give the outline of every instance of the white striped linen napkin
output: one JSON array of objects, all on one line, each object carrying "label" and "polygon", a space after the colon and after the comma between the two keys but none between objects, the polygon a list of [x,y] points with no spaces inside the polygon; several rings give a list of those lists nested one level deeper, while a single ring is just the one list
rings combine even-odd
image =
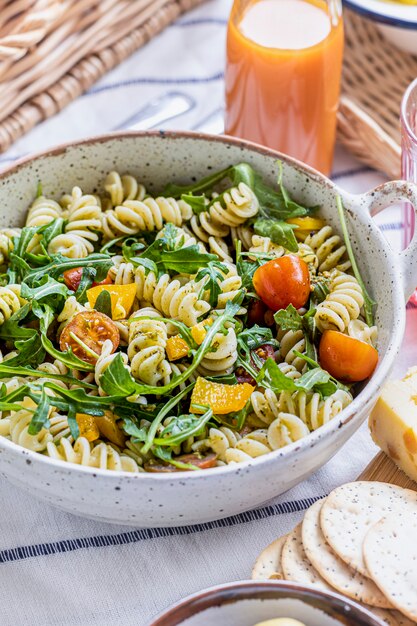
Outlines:
[{"label": "white striped linen napkin", "polygon": [[[259,551],[276,537],[290,530],[302,516],[302,512],[315,499],[327,493],[338,484],[354,479],[377,451],[364,426],[330,462],[313,476],[266,507],[217,522],[194,527],[144,530],[109,525],[75,517],[37,501],[36,494],[27,495],[8,483],[5,478],[0,478],[0,626],[30,625],[55,626],[124,625],[143,626],[157,613],[173,602],[207,586],[249,577],[252,564]],[[125,125],[132,116],[143,125],[149,125],[149,116],[158,127],[177,129],[199,129],[220,133],[222,120],[225,22],[231,5],[230,0],[211,0],[170,27],[58,115],[36,128],[0,158],[0,165],[5,166],[19,156],[64,141],[108,131]],[[359,164],[338,148],[333,177],[343,188],[360,193],[384,181],[382,176]],[[393,208],[378,218],[387,236],[396,248],[401,242],[401,214]],[[417,333],[416,310],[409,308],[407,337],[396,370],[403,371],[412,361],[411,345]],[[148,105],[157,98],[176,102],[183,114],[162,122],[164,115]]]}]

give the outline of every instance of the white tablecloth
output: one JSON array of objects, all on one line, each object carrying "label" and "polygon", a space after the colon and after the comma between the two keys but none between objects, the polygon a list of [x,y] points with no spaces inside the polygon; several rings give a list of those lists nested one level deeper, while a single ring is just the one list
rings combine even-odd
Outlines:
[{"label": "white tablecloth", "polygon": [[[12,486],[4,479],[0,479],[0,626],[31,625],[106,626],[111,624],[142,626],[162,609],[187,595],[210,585],[247,578],[256,555],[270,541],[291,529],[301,517],[310,497],[325,494],[336,485],[356,478],[376,452],[365,425],[329,463],[307,481],[277,499],[271,506],[227,520],[199,527],[143,531],[93,522],[70,515],[42,503]],[[21,155],[45,148],[56,143],[108,131],[121,125],[154,98],[173,92],[185,93],[190,104],[189,112],[159,126],[167,128],[220,131],[222,118],[225,21],[231,4],[230,0],[212,0],[205,5],[182,18],[61,113],[35,129],[0,158],[1,166]],[[338,148],[333,177],[343,187],[353,192],[363,192],[384,181],[383,177],[358,163]],[[417,335],[416,310],[410,308],[406,341],[396,369],[399,373],[413,362],[412,348]],[[393,208],[379,218],[388,237],[397,248],[401,240],[401,213]]]}]

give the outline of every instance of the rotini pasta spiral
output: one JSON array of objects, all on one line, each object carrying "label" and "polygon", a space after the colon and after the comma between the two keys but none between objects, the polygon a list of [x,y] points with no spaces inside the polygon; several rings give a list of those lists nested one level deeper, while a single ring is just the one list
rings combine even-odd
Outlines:
[{"label": "rotini pasta spiral", "polygon": [[49,441],[46,447],[45,454],[53,459],[90,467],[102,469],[107,469],[119,471],[135,472],[139,471],[136,461],[131,457],[121,453],[112,446],[104,443],[97,443],[92,449],[86,437],[79,437],[73,445],[67,438],[62,437],[57,445],[53,442]]},{"label": "rotini pasta spiral", "polygon": [[99,240],[99,235],[97,231],[101,231],[101,219],[102,211],[99,203],[97,199],[94,195],[85,195],[79,187],[74,187],[71,196],[71,200],[68,205],[67,225],[64,233],[53,238],[49,244],[48,249],[49,254],[59,254],[71,258],[84,258],[94,251],[94,244]]},{"label": "rotini pasta spiral", "polygon": [[378,331],[375,325],[370,327],[363,320],[356,319],[349,322],[347,329],[347,334],[352,337],[360,340],[365,342],[374,347],[376,346],[378,337]]},{"label": "rotini pasta spiral", "polygon": [[307,236],[304,242],[316,253],[318,260],[318,268],[320,272],[329,271],[335,268],[342,272],[347,271],[351,266],[350,261],[346,259],[346,248],[343,244],[341,239],[338,235],[334,234],[332,227],[327,225],[317,231]]},{"label": "rotini pasta spiral", "polygon": [[9,420],[10,429],[9,438],[15,443],[27,449],[38,452],[42,452],[46,449],[48,442],[52,441],[52,434],[46,428],[42,428],[36,435],[29,435],[28,430],[32,418],[33,412],[37,406],[35,402],[28,398],[25,398],[22,403],[22,410],[11,412]]},{"label": "rotini pasta spiral", "polygon": [[217,333],[214,337],[211,350],[205,354],[205,355],[196,371],[203,376],[211,376],[230,373],[233,369],[238,357],[237,350],[237,341],[236,334],[233,328],[229,328],[225,334],[221,333]]},{"label": "rotini pasta spiral", "polygon": [[147,197],[143,201],[137,200],[126,200],[121,204],[112,209],[105,211],[102,217],[102,227],[104,234],[107,239],[112,239],[122,235],[131,235],[143,231],[148,231],[161,230],[165,222],[179,226],[192,216],[192,209],[185,201],[162,197],[155,198]]},{"label": "rotini pasta spiral", "polygon": [[165,323],[156,319],[140,319],[140,313],[135,315],[135,320],[130,322],[129,332],[128,356],[133,377],[146,383],[155,386],[160,383],[164,384],[168,384],[172,372],[169,362],[167,361],[165,351],[167,339],[167,331]]},{"label": "rotini pasta spiral", "polygon": [[115,206],[122,204],[126,200],[137,200],[142,201],[146,195],[146,190],[144,185],[138,183],[134,177],[130,175],[125,175],[121,176],[118,172],[112,170],[107,176],[104,182],[104,188],[109,195],[112,205]]},{"label": "rotini pasta spiral", "polygon": [[281,412],[277,419],[272,422],[268,428],[267,436],[267,440],[271,450],[277,450],[308,435],[310,431],[301,419],[294,414]]},{"label": "rotini pasta spiral", "polygon": [[214,451],[218,456],[220,462],[228,464],[244,462],[271,452],[271,449],[268,444],[267,433],[266,429],[258,429],[243,437],[231,429],[226,427],[210,428],[208,438],[203,441],[193,445],[193,449],[200,449],[202,445],[206,446]]},{"label": "rotini pasta spiral", "polygon": [[64,389],[68,388],[67,384],[61,380],[54,378],[48,378],[48,374],[61,375],[68,375],[68,368],[61,362],[55,359],[53,363],[49,362],[45,362],[40,365],[36,368],[46,374],[45,378],[39,378],[39,377],[35,379],[38,384],[42,384],[45,382],[52,382],[60,386]]},{"label": "rotini pasta spiral", "polygon": [[351,320],[355,320],[359,317],[364,301],[362,290],[356,278],[350,275],[336,271],[333,276],[330,283],[330,292],[326,297],[324,301],[317,305],[315,317],[315,322],[318,329],[322,332],[327,329],[337,330],[341,332],[345,332]]},{"label": "rotini pasta spiral", "polygon": [[10,254],[13,250],[14,246],[13,242],[13,238],[19,236],[20,232],[20,229],[0,229],[0,265],[3,265],[9,258]]},{"label": "rotini pasta spiral", "polygon": [[54,220],[63,216],[63,210],[60,204],[52,199],[47,198],[41,195],[40,197],[36,198],[29,209],[26,221],[26,226],[31,227],[39,227],[48,224]]},{"label": "rotini pasta spiral", "polygon": [[257,198],[253,191],[244,183],[241,183],[236,187],[231,188],[222,195],[222,200],[215,200],[208,211],[213,222],[220,224],[225,224],[230,227],[237,227],[250,218],[255,216],[258,212],[259,208],[259,203]]},{"label": "rotini pasta spiral", "polygon": [[230,231],[233,247],[235,247],[235,241],[240,241],[242,244],[242,250],[249,250],[252,244],[253,230],[250,226],[244,224],[237,227],[231,227]]},{"label": "rotini pasta spiral", "polygon": [[192,233],[202,242],[206,244],[209,242],[210,237],[212,237],[216,240],[227,236],[230,230],[228,226],[222,223],[218,223],[213,220],[208,212],[204,212],[198,215],[193,215],[189,223],[189,227]]},{"label": "rotini pasta spiral", "polygon": [[57,317],[57,320],[59,324],[57,331],[58,338],[62,332],[64,328],[73,318],[77,314],[87,309],[84,306],[78,302],[75,296],[71,296],[67,298],[67,299],[61,312]]},{"label": "rotini pasta spiral", "polygon": [[135,281],[137,288],[137,296],[139,300],[151,304],[165,316],[181,321],[190,327],[196,324],[201,316],[207,313],[210,309],[210,305],[203,300],[199,299],[198,294],[200,289],[200,285],[191,280],[182,286],[180,281],[176,279],[171,279],[168,274],[164,274],[157,279],[153,271],[149,271],[147,275],[144,266],[139,266],[135,271]]},{"label": "rotini pasta spiral", "polygon": [[272,242],[271,238],[253,234],[252,238],[252,242],[248,252],[254,253],[254,258],[258,255],[262,254],[267,255],[271,257],[279,257],[283,256],[286,252],[285,248]]},{"label": "rotini pasta spiral", "polygon": [[301,330],[288,330],[284,331],[280,329],[278,331],[277,338],[280,344],[280,356],[288,364],[293,366],[301,373],[305,371],[307,366],[305,360],[299,357],[295,354],[295,350],[301,353],[304,353],[306,349],[306,343],[303,331]]},{"label": "rotini pasta spiral", "polygon": [[0,325],[6,321],[22,307],[25,302],[25,300],[20,297],[20,293],[21,289],[20,285],[14,284],[10,284],[6,287],[0,287]]}]

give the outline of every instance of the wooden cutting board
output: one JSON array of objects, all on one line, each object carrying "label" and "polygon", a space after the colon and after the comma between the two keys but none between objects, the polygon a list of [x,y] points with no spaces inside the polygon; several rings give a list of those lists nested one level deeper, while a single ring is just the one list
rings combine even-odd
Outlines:
[{"label": "wooden cutting board", "polygon": [[413,489],[417,491],[417,483],[412,480],[401,470],[393,462],[384,452],[379,452],[374,458],[358,478],[358,480],[379,481],[394,484],[404,488]]}]

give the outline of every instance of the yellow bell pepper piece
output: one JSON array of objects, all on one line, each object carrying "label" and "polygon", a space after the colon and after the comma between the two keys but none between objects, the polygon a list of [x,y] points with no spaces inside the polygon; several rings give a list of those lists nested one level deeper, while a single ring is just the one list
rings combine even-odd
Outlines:
[{"label": "yellow bell pepper piece", "polygon": [[127,437],[117,424],[115,416],[109,411],[105,411],[104,416],[95,416],[94,419],[97,426],[99,430],[100,434],[113,443],[122,448],[124,447]]},{"label": "yellow bell pepper piece", "polygon": [[231,385],[209,381],[201,377],[198,377],[192,393],[190,412],[200,414],[204,414],[204,409],[195,408],[191,405],[201,405],[210,407],[215,415],[223,415],[238,411],[244,408],[251,395],[255,388],[251,385],[247,383]]},{"label": "yellow bell pepper piece", "polygon": [[76,419],[79,429],[79,437],[85,437],[90,443],[98,439],[100,435],[100,433],[95,421],[96,418],[94,416],[86,414],[76,414]]},{"label": "yellow bell pepper piece", "polygon": [[207,332],[205,327],[213,324],[213,320],[209,318],[209,319],[203,321],[195,325],[191,329],[191,334],[194,340],[198,345],[202,344],[206,336]]},{"label": "yellow bell pepper piece", "polygon": [[107,291],[110,293],[112,313],[112,319],[115,320],[126,319],[129,314],[136,296],[136,284],[127,284],[125,285],[98,285],[87,290],[87,296],[89,304],[93,309],[99,296],[103,291]]},{"label": "yellow bell pepper piece", "polygon": [[319,230],[325,226],[326,222],[321,218],[309,216],[304,217],[290,218],[285,221],[290,224],[296,225],[299,228],[296,230],[309,231],[314,231]]},{"label": "yellow bell pepper piece", "polygon": [[179,335],[168,338],[166,345],[166,352],[169,360],[174,361],[184,357],[188,355],[190,348],[186,341],[180,336]]}]

